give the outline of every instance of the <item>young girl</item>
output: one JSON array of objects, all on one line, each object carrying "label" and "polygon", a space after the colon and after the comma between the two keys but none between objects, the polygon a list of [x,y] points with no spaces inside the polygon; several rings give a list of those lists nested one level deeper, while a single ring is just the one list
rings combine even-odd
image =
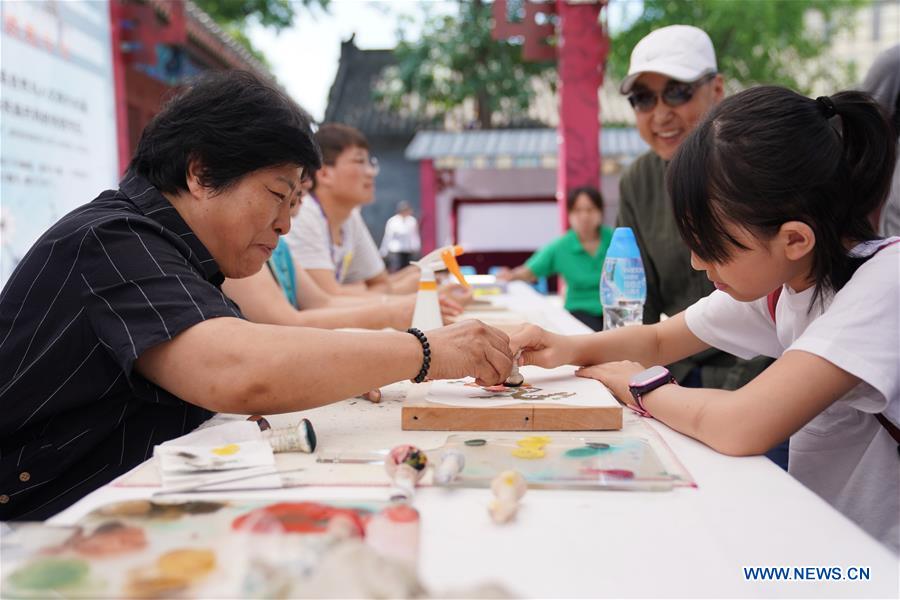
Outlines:
[{"label": "young girl", "polygon": [[[894,166],[896,137],[875,103],[864,93],[844,92],[812,100],[780,87],[758,87],[741,92],[721,103],[682,145],[668,168],[668,186],[682,237],[691,250],[693,267],[704,271],[718,289],[680,314],[653,326],[629,327],[590,335],[563,337],[529,325],[511,337],[512,350],[523,349],[523,363],[551,367],[566,364],[585,365],[577,374],[603,381],[621,401],[730,456],[761,454],[791,435],[789,472],[894,551],[900,550],[900,458],[898,454],[900,411],[900,242],[900,238],[878,240],[869,217],[885,199]],[[737,391],[682,388],[670,382],[663,367],[644,368],[673,362],[713,346],[745,358],[762,355],[778,358],[766,371]]]}]

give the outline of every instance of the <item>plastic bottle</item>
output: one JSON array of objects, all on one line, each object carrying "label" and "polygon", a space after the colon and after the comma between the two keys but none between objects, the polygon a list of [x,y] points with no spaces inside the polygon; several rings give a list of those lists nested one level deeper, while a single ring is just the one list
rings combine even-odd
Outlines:
[{"label": "plastic bottle", "polygon": [[411,264],[418,267],[421,271],[415,307],[411,326],[424,331],[438,328],[443,326],[438,293],[438,288],[434,272],[446,269],[450,271],[464,286],[469,287],[468,283],[460,272],[456,257],[463,253],[463,249],[458,246],[446,246],[435,250],[418,261],[412,261]]},{"label": "plastic bottle", "polygon": [[600,285],[600,298],[603,309],[604,331],[624,326],[643,324],[643,308],[646,297],[646,280],[642,260],[632,228],[620,227],[615,229],[603,266]]}]

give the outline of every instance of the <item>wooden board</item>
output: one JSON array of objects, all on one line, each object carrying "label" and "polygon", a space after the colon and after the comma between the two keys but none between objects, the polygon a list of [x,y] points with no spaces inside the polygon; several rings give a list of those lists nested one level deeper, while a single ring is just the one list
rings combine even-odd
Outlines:
[{"label": "wooden board", "polygon": [[475,385],[471,379],[435,382],[411,391],[403,405],[401,421],[403,430],[470,431],[568,431],[617,430],[622,428],[622,407],[602,384],[594,380],[574,377],[574,367],[562,367],[548,371],[537,367],[522,367],[525,384],[518,388],[485,388]]},{"label": "wooden board", "polygon": [[591,408],[560,405],[539,405],[521,404],[508,406],[479,408],[459,407],[419,400],[405,402],[402,408],[402,430],[464,431],[565,431],[618,430],[622,428],[622,407],[603,407]]}]

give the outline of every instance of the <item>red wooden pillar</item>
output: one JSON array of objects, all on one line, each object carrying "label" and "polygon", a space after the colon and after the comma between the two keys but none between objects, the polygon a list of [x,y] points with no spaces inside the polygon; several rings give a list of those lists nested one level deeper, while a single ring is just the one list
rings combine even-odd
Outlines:
[{"label": "red wooden pillar", "polygon": [[422,159],[420,163],[420,217],[419,222],[421,242],[422,247],[421,252],[423,256],[436,247],[436,204],[437,182],[433,159]]},{"label": "red wooden pillar", "polygon": [[122,46],[123,11],[119,0],[109,0],[109,6],[111,33],[111,43],[115,108],[117,139],[117,149],[120,175],[124,173],[130,160],[128,119],[127,114],[127,101],[125,77],[126,64]]},{"label": "red wooden pillar", "polygon": [[608,44],[599,22],[600,9],[605,2],[587,3],[583,2],[571,3],[567,0],[557,0],[557,13],[559,17],[558,40],[558,63],[560,99],[559,143],[557,174],[557,199],[559,206],[560,222],[563,232],[568,228],[566,197],[568,190],[579,186],[590,185],[599,188],[600,182],[600,112],[598,90],[602,82],[602,71]]}]

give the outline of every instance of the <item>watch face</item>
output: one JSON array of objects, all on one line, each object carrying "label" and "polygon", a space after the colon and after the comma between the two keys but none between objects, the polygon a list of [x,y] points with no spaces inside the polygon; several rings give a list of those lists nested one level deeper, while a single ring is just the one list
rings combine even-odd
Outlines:
[{"label": "watch face", "polygon": [[631,386],[642,387],[660,380],[668,380],[671,376],[669,371],[665,367],[659,366],[654,366],[634,376],[631,381]]}]

